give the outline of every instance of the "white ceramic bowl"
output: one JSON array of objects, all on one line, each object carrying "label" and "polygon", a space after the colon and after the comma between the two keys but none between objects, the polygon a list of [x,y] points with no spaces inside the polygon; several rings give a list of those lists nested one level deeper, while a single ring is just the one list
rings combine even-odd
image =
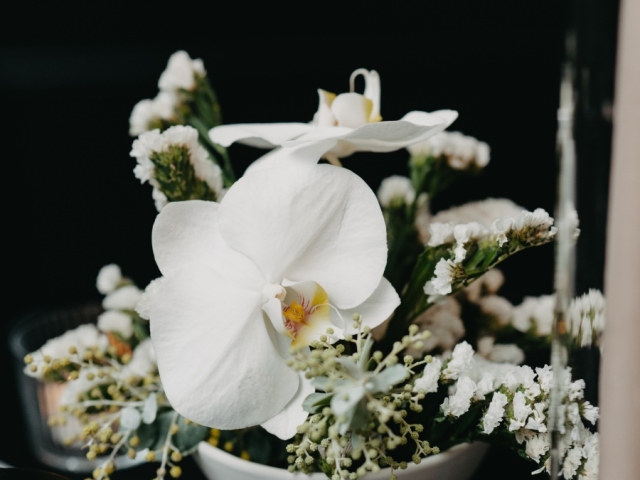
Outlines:
[{"label": "white ceramic bowl", "polygon": [[[291,473],[286,470],[263,465],[244,460],[215,447],[202,441],[193,457],[206,477],[211,480],[327,480],[327,476],[322,473],[316,473],[309,475],[298,473]],[[479,442],[475,443],[458,445],[445,452],[428,457],[419,464],[410,464],[406,470],[396,470],[396,474],[399,480],[468,480],[478,467],[490,445]],[[390,475],[390,469],[383,469],[376,473],[370,473],[363,477],[367,480],[388,480]]]}]

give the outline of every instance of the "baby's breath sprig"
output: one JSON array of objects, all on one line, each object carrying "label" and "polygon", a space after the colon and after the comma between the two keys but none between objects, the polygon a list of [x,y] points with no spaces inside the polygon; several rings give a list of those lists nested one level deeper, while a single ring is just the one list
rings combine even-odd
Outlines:
[{"label": "baby's breath sprig", "polygon": [[[532,473],[540,473],[545,470],[550,472],[550,455],[551,437],[548,428],[548,420],[550,404],[549,397],[553,376],[558,374],[548,366],[534,370],[527,366],[522,366],[514,369],[506,374],[495,390],[480,402],[482,413],[478,426],[480,437],[491,437],[493,441],[505,443],[522,456],[535,462],[540,468]],[[564,395],[558,413],[559,422],[561,467],[564,478],[593,478],[597,477],[598,459],[598,434],[591,431],[588,424],[595,425],[599,415],[598,407],[593,406],[590,402],[584,399],[585,382],[580,379],[571,381],[571,368],[560,373]]]},{"label": "baby's breath sprig", "polygon": [[[363,325],[360,315],[355,314],[353,319],[357,334],[345,336],[344,341],[333,345],[323,338],[313,344],[310,352],[300,349],[293,352],[290,366],[306,375],[320,391],[307,397],[303,405],[311,414],[298,430],[299,436],[297,442],[288,445],[290,471],[312,472],[318,466],[333,479],[356,478],[389,466],[392,470],[406,468],[407,462],[402,458],[395,459],[392,452],[400,446],[414,445],[412,461],[419,464],[421,459],[439,450],[421,437],[423,425],[406,421],[408,410],[419,412],[425,392],[415,390],[412,379],[431,358],[416,361],[409,354],[401,358],[401,353],[410,346],[418,348],[430,332],[418,332],[418,326],[412,326],[408,334],[395,344],[386,356],[380,351],[372,352],[373,340],[370,328]],[[326,335],[333,334],[330,328]]]}]

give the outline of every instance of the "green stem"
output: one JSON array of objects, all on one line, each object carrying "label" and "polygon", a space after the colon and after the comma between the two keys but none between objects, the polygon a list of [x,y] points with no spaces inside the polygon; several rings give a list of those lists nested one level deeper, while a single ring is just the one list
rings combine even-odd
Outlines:
[{"label": "green stem", "polygon": [[215,144],[212,141],[211,143],[213,147],[223,159],[223,172],[225,172],[225,177],[226,181],[225,185],[228,189],[236,180],[235,174],[233,170],[232,164],[227,152],[226,148],[222,147],[221,145]]},{"label": "green stem", "polygon": [[204,145],[209,151],[216,162],[221,167],[224,181],[224,185],[228,188],[235,182],[236,178],[229,156],[225,148],[211,141],[209,134],[209,130],[203,122],[198,117],[190,116],[186,122],[198,130],[201,140]]},{"label": "green stem", "polygon": [[448,245],[434,248],[428,246],[418,258],[405,292],[401,295],[401,303],[391,319],[386,331],[384,338],[380,341],[378,347],[383,353],[390,351],[395,341],[399,341],[406,333],[408,328],[417,315],[423,311],[429,306],[424,291],[424,286],[433,276],[435,267],[439,260],[449,253]]},{"label": "green stem", "polygon": [[[395,341],[399,341],[406,333],[408,328],[419,314],[423,312],[431,305],[428,301],[423,289],[425,285],[433,276],[436,264],[443,258],[452,256],[453,244],[447,244],[436,247],[426,247],[423,253],[419,256],[406,289],[401,298],[401,304],[394,313],[387,328],[385,335],[377,347],[384,353],[390,351]],[[463,280],[454,284],[452,294],[468,285],[487,271],[518,252],[534,246],[539,246],[552,241],[552,236],[534,244],[523,244],[512,240],[502,248],[490,243],[479,244],[476,250],[467,261],[461,264],[465,270]]]},{"label": "green stem", "polygon": [[415,201],[412,205],[391,206],[386,209],[385,213],[388,235],[388,255],[387,264],[384,275],[385,277],[397,291],[402,291],[409,278],[413,267],[422,249],[414,222],[416,207]]}]

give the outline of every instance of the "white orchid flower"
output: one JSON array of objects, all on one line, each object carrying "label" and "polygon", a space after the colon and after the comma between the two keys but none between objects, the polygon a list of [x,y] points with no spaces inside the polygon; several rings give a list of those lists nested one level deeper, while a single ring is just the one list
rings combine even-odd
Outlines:
[{"label": "white orchid flower", "polygon": [[337,340],[350,326],[352,311],[360,311],[366,324],[373,327],[383,322],[399,304],[398,294],[383,276],[387,254],[385,223],[375,195],[361,178],[347,170],[323,165],[265,169],[245,176],[232,186],[221,202],[190,201],[169,203],[156,218],[152,236],[154,255],[163,277],[150,310],[151,335],[161,377],[170,403],[180,414],[203,425],[223,429],[234,429],[260,425],[282,438],[290,438],[307,416],[301,402],[314,388],[286,363],[291,345],[304,348],[332,327],[336,334],[329,340]]},{"label": "white orchid flower", "polygon": [[[310,123],[281,123],[221,125],[210,130],[209,135],[212,141],[226,147],[236,142],[260,148],[291,148],[308,146],[319,149],[317,160],[322,157],[339,166],[339,158],[346,157],[358,151],[389,152],[423,141],[444,130],[457,118],[458,112],[451,110],[441,110],[429,113],[421,111],[411,111],[396,121],[383,121],[380,112],[380,80],[377,71],[360,68],[354,71],[350,78],[350,92],[337,95],[319,88],[319,106]],[[251,170],[278,165],[292,159],[292,155],[277,149],[259,159],[250,166]],[[362,75],[365,81],[364,94],[355,93],[355,77]]]}]

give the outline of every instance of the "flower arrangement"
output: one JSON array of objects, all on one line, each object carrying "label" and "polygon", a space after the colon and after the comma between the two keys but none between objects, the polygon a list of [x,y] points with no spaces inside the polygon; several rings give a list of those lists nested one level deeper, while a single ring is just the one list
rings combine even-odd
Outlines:
[{"label": "flower arrangement", "polygon": [[[431,200],[463,176],[480,174],[490,160],[490,146],[472,137],[445,130],[458,118],[456,111],[409,112],[399,120],[382,120],[380,105],[380,78],[374,70],[356,69],[351,76],[349,92],[337,94],[319,89],[319,107],[308,123],[225,125],[203,63],[178,50],[160,77],[158,96],[135,104],[129,121],[136,178],[150,185],[158,214],[151,236],[154,255],[162,276],[141,289],[114,264],[104,266],[96,277],[104,308],[95,325],[87,324],[53,339],[25,358],[25,373],[49,381],[67,382],[58,416],[49,419],[52,426],[75,425],[66,443],[86,449],[88,458],[96,461],[95,480],[112,476],[119,453],[158,462],[157,479],[181,477],[180,461],[204,440],[242,458],[305,473],[321,471],[333,480],[359,478],[388,466],[391,478],[410,464],[474,439],[507,446],[532,462],[533,474],[550,470],[550,394],[555,383],[565,392],[559,413],[561,473],[565,479],[597,479],[598,468],[597,408],[584,399],[585,381],[530,360],[536,352],[549,352],[555,304],[554,296],[528,297],[517,306],[498,293],[505,280],[497,265],[523,250],[551,243],[555,237],[554,219],[543,209],[528,211],[505,198],[489,198],[433,213]],[[569,333],[576,349],[599,344],[604,325],[604,297],[593,289],[573,301],[569,308]],[[356,172],[343,167],[340,160],[356,152],[383,153],[402,149],[408,153],[407,176],[388,176],[375,191]],[[228,149],[236,142],[267,150],[237,179]],[[364,93],[356,93],[356,81],[364,80]]]}]

